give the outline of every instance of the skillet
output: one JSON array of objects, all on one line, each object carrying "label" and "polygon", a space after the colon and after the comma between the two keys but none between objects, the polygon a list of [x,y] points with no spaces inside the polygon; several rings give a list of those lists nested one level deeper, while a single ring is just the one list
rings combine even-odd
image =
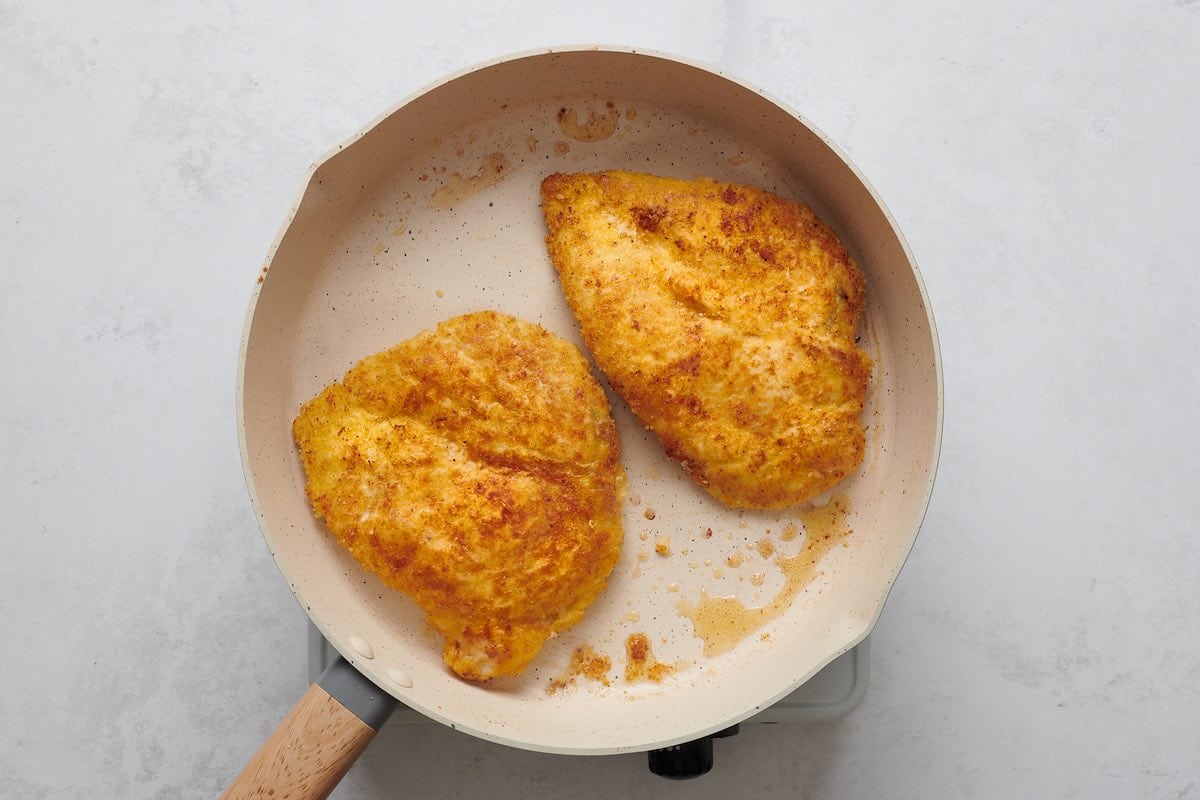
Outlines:
[{"label": "skillet", "polygon": [[[940,445],[942,410],[941,370],[934,321],[919,273],[897,226],[871,187],[838,149],[799,115],[754,87],[684,58],[618,47],[542,50],[503,58],[455,74],[403,101],[316,163],[270,252],[250,304],[241,348],[237,400],[239,434],[248,489],[267,545],[299,603],[345,660],[305,696],[231,788],[229,797],[286,784],[303,796],[324,797],[367,743],[395,700],[468,734],[512,746],[554,753],[598,755],[661,748],[720,731],[780,699],[868,635],[915,540],[930,496]],[[604,591],[581,623],[551,641],[524,674],[479,686],[456,678],[442,663],[441,646],[416,605],[360,568],[312,515],[289,426],[301,403],[341,377],[353,363],[456,315],[491,307],[540,324],[584,349],[545,250],[537,185],[547,173],[616,168],[746,183],[806,202],[839,233],[867,276],[867,305],[860,336],[875,365],[864,418],[869,434],[863,467],[834,491],[845,510],[832,524],[852,532],[826,553],[802,587],[789,586],[783,572],[756,552],[756,542],[770,538],[780,555],[797,552],[824,521],[803,507],[782,512],[748,512],[725,508],[695,486],[611,391],[629,482],[623,554]],[[677,666],[663,682],[577,681],[563,691],[546,692],[581,643],[611,656],[619,674],[626,635],[645,632],[657,659]],[[796,596],[761,627],[724,634],[734,642],[715,648],[679,610],[680,603],[698,603],[704,592],[758,608],[789,588]],[[671,556],[656,556],[655,540],[670,541]],[[726,562],[735,550],[745,556],[740,568]]]}]

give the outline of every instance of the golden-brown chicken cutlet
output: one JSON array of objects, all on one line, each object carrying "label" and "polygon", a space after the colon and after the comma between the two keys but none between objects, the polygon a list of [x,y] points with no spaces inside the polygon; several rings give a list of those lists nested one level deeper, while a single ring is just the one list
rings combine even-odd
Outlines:
[{"label": "golden-brown chicken cutlet", "polygon": [[599,592],[618,559],[622,537],[619,504],[624,482],[619,443],[607,400],[578,349],[539,326],[494,312],[480,312],[451,319],[397,346],[356,363],[345,377],[302,406],[292,428],[307,477],[307,492],[315,512],[356,559],[390,585],[413,596],[445,639],[444,660],[459,675],[476,681],[518,672],[533,659],[549,635],[575,624]]},{"label": "golden-brown chicken cutlet", "polygon": [[540,185],[549,253],[585,341],[600,368],[635,413],[659,437],[668,452],[715,498],[735,508],[784,508],[814,497],[855,471],[864,456],[863,406],[871,368],[870,358],[854,344],[865,301],[864,278],[833,231],[806,206],[758,189],[706,179],[688,181],[620,171],[591,174],[553,174]]}]

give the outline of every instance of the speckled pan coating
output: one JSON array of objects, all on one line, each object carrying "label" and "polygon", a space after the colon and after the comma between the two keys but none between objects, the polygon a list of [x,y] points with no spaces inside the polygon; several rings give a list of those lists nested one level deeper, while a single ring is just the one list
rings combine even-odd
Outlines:
[{"label": "speckled pan coating", "polygon": [[[582,48],[517,55],[462,72],[404,101],[317,164],[270,253],[249,309],[239,369],[238,418],[247,481],[267,544],[295,595],[320,630],[358,669],[406,704],[460,730],[509,745],[550,752],[601,754],[661,747],[727,727],[786,694],[869,633],[917,534],[930,495],[940,445],[942,397],[938,346],[929,304],[913,259],[882,203],[840,152],[800,117],[756,89],[695,63],[663,55],[616,48]],[[727,594],[761,605],[779,589],[783,576],[754,547],[765,536],[786,552],[803,541],[782,542],[780,532],[799,515],[792,512],[739,512],[723,507],[693,484],[611,393],[630,483],[625,550],[607,588],[582,623],[551,642],[524,675],[479,686],[452,676],[416,605],[361,570],[315,520],[305,500],[303,474],[289,430],[299,404],[342,375],[352,363],[458,314],[490,307],[536,322],[578,344],[580,340],[545,251],[537,185],[548,172],[627,168],[686,178],[701,175],[758,186],[808,203],[838,232],[862,266],[869,287],[862,341],[876,364],[866,411],[867,453],[862,469],[842,486],[850,498],[848,546],[830,551],[819,575],[784,615],[725,655],[709,659],[676,607],[681,598]],[[585,681],[549,696],[544,689],[584,642],[614,659],[611,686]],[[646,632],[657,657],[680,667],[661,684],[623,681],[624,641],[633,632]],[[734,551],[744,554],[739,568],[722,567]],[[655,554],[655,541],[670,541],[669,556]]]}]

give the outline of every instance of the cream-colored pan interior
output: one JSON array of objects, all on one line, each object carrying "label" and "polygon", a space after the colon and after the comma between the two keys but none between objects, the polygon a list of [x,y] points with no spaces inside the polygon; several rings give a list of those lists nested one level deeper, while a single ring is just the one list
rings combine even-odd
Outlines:
[{"label": "cream-colored pan interior", "polygon": [[[761,93],[698,65],[659,55],[591,48],[537,53],[498,61],[456,76],[402,103],[318,165],[274,248],[254,297],[243,345],[238,417],[248,480],[265,538],[286,580],[317,626],[358,669],[409,706],[466,732],[512,745],[545,751],[595,754],[644,749],[693,738],[729,725],[786,694],[869,633],[916,536],[931,488],[939,446],[941,390],[936,338],[919,275],[894,225],[864,181],[816,131]],[[454,315],[492,307],[535,322],[582,346],[545,251],[537,185],[547,173],[624,168],[687,178],[705,176],[755,185],[810,203],[846,240],[868,277],[868,309],[861,333],[876,364],[867,413],[869,451],[861,471],[844,484],[851,534],[821,560],[819,572],[783,613],[721,655],[708,656],[678,606],[708,595],[737,597],[747,606],[764,606],[782,589],[783,574],[757,547],[766,538],[784,556],[802,548],[805,536],[783,537],[789,524],[803,531],[802,511],[751,513],[726,509],[695,486],[610,391],[630,483],[623,554],[607,588],[581,624],[550,641],[526,674],[481,687],[455,678],[441,662],[441,645],[414,604],[359,568],[312,517],[289,427],[299,406],[361,359]],[[550,695],[546,689],[581,643],[613,659],[610,685],[582,679]],[[657,659],[678,667],[660,683],[624,681],[625,638],[634,631],[646,633]],[[655,553],[655,540],[669,541],[670,556]]]}]

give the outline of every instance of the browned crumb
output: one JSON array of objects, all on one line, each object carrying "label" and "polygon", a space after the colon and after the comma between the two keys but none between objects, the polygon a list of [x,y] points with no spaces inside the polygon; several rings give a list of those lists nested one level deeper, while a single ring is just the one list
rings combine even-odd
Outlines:
[{"label": "browned crumb", "polygon": [[655,551],[658,555],[666,557],[670,555],[671,551],[669,538],[665,537],[660,537],[655,540]]},{"label": "browned crumb", "polygon": [[583,644],[576,648],[563,675],[552,680],[548,685],[546,691],[552,695],[559,690],[575,683],[576,676],[599,682],[606,686],[610,685],[608,674],[612,668],[612,662],[608,657],[597,653],[589,644]]},{"label": "browned crumb", "polygon": [[647,520],[654,520],[656,517],[656,511],[652,508],[648,508],[644,510],[644,515]]},{"label": "browned crumb", "polygon": [[654,657],[649,640],[644,633],[638,632],[629,635],[626,640],[626,653],[627,659],[625,671],[625,681],[632,682],[643,679],[659,683],[667,675],[675,671],[676,667],[673,663],[661,662]]}]

